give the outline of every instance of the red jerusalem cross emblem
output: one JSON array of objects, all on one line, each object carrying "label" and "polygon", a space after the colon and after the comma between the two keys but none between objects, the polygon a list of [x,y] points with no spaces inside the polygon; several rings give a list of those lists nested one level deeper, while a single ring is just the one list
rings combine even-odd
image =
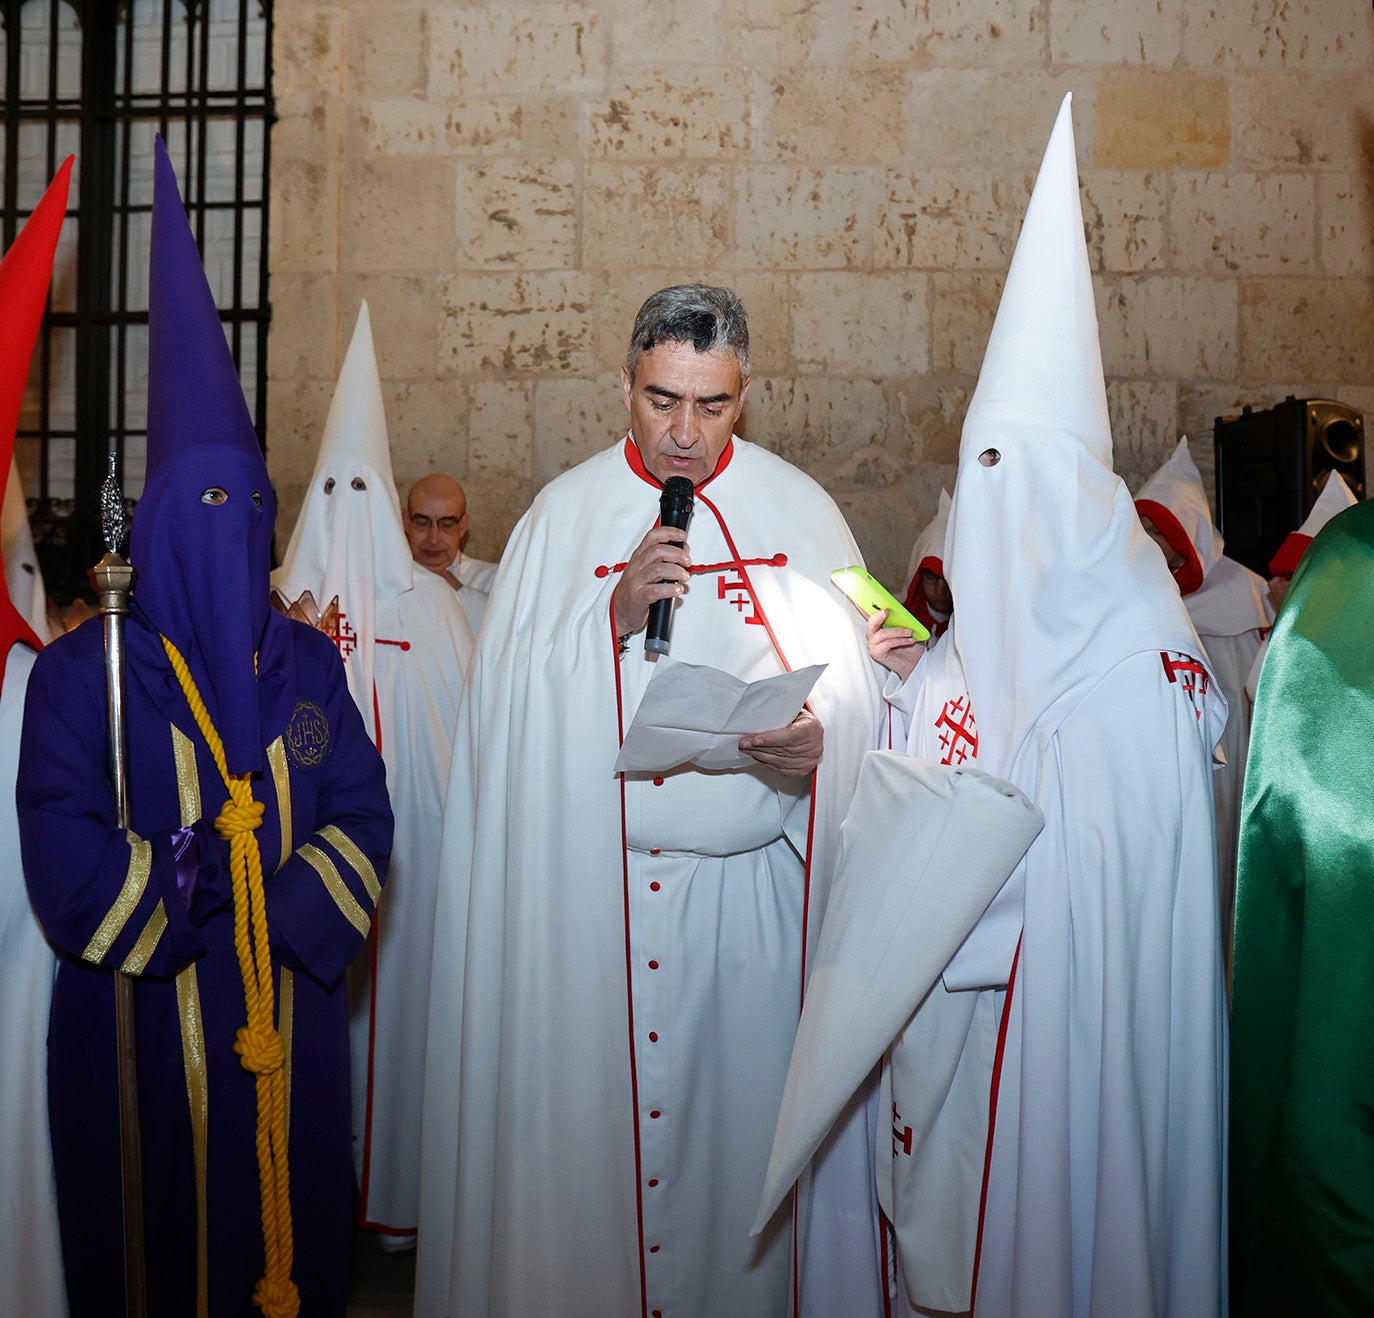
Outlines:
[{"label": "red jerusalem cross emblem", "polygon": [[978,743],[976,724],[968,695],[947,701],[935,723],[943,755],[940,762],[945,765],[963,765],[967,759],[977,759]]},{"label": "red jerusalem cross emblem", "polygon": [[733,605],[738,612],[745,615],[744,620],[747,624],[762,625],[762,620],[757,611],[756,605],[745,583],[742,572],[722,572],[717,578],[717,598]]},{"label": "red jerusalem cross emblem", "polygon": [[339,649],[341,657],[346,660],[357,647],[357,635],[355,631],[349,624],[345,613],[341,612],[338,615],[338,630],[332,637]]},{"label": "red jerusalem cross emblem", "polygon": [[1161,659],[1169,683],[1178,685],[1181,693],[1192,705],[1197,719],[1201,720],[1204,713],[1205,698],[1210,686],[1211,676],[1204,665],[1188,656],[1182,655],[1175,657],[1166,652],[1161,652]]}]

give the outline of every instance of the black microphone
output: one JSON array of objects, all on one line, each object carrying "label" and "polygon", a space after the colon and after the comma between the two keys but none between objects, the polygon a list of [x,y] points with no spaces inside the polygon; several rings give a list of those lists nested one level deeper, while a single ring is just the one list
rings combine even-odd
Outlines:
[{"label": "black microphone", "polygon": [[[690,479],[679,476],[670,476],[664,485],[660,500],[660,525],[685,530],[691,517],[694,505],[694,485]],[[645,653],[668,654],[673,614],[674,597],[654,601],[650,607],[645,638]]]}]

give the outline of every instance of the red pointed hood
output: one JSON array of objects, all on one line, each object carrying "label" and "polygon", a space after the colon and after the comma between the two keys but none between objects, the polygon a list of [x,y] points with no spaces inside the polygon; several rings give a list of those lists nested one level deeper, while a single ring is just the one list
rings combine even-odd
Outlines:
[{"label": "red pointed hood", "polygon": [[[0,499],[8,480],[17,424],[32,357],[48,294],[56,248],[66,210],[73,156],[67,158],[0,263],[0,323],[6,327],[0,338]],[[37,650],[42,644],[14,606],[0,572],[0,676],[2,680],[4,658],[15,643],[21,641]]]}]

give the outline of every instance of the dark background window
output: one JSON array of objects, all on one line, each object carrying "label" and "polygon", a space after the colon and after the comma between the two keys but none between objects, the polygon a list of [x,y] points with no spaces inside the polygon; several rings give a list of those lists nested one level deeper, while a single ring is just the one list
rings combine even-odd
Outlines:
[{"label": "dark background window", "polygon": [[68,215],[59,247],[49,308],[36,350],[16,439],[16,456],[49,594],[64,604],[85,588],[85,571],[99,556],[98,491],[113,453],[127,498],[136,500],[142,488],[146,437],[147,300],[154,133],[166,139],[261,442],[266,402],[268,128],[271,121],[271,0],[0,0],[0,172],[0,235],[7,247],[66,154],[77,154]]}]

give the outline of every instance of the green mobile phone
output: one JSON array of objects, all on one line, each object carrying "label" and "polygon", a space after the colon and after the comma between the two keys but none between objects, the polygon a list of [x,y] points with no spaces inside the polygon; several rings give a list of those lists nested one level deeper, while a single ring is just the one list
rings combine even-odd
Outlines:
[{"label": "green mobile phone", "polygon": [[867,618],[882,609],[888,609],[888,617],[883,627],[898,627],[910,629],[917,641],[929,640],[930,632],[913,614],[864,568],[857,566],[849,566],[831,571],[832,581],[859,609]]}]

